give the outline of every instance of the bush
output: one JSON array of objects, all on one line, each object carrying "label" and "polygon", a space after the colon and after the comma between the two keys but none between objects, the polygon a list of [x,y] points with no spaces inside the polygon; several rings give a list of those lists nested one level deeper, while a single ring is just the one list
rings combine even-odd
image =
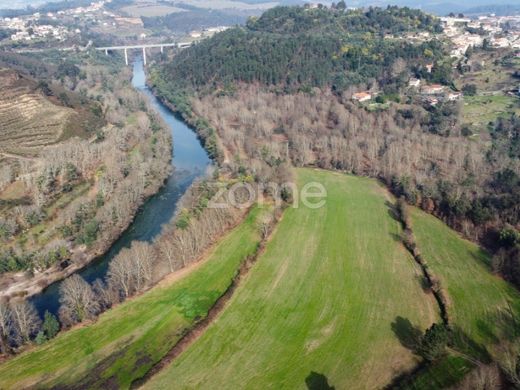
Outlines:
[{"label": "bush", "polygon": [[449,340],[449,332],[446,326],[442,324],[438,324],[434,323],[431,327],[427,329],[424,335],[422,336],[418,350],[418,352],[425,360],[429,361],[433,361],[441,357],[444,353]]},{"label": "bush", "polygon": [[48,311],[45,311],[44,317],[44,321],[42,327],[42,331],[47,339],[50,339],[54,338],[59,331],[60,327],[59,323],[55,316]]},{"label": "bush", "polygon": [[462,88],[463,93],[468,96],[472,96],[476,95],[477,91],[477,86],[474,84],[465,84]]}]

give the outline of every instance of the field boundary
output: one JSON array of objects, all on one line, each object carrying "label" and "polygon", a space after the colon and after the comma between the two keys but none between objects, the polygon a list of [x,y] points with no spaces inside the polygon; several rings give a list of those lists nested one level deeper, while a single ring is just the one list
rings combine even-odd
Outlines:
[{"label": "field boundary", "polygon": [[428,287],[432,293],[439,307],[440,315],[444,325],[449,328],[450,325],[448,309],[448,299],[445,291],[442,287],[439,280],[432,272],[429,268],[427,263],[421,254],[415,239],[411,222],[409,218],[407,208],[408,206],[404,200],[400,199],[399,198],[395,206],[397,215],[403,227],[403,236],[401,241],[406,249],[412,256],[421,269],[424,276],[428,284]]},{"label": "field boundary", "polygon": [[236,289],[247,276],[249,271],[263,253],[267,244],[275,231],[278,224],[283,217],[282,213],[282,217],[276,221],[276,225],[269,233],[267,237],[262,238],[257,247],[255,253],[243,259],[230,284],[224,292],[215,302],[208,311],[206,316],[193,324],[190,328],[184,328],[182,336],[174,346],[156,363],[148,370],[144,376],[133,381],[131,385],[131,389],[138,389],[154,376],[171,363],[187,349],[191,344],[197,340],[227,306]]}]

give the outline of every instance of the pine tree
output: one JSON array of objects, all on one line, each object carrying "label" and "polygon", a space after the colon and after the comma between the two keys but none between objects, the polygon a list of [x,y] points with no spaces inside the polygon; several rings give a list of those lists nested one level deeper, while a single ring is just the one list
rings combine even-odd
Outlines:
[{"label": "pine tree", "polygon": [[59,331],[60,327],[59,323],[56,317],[48,311],[45,311],[44,318],[44,320],[42,328],[44,335],[47,339],[51,339],[54,338]]}]

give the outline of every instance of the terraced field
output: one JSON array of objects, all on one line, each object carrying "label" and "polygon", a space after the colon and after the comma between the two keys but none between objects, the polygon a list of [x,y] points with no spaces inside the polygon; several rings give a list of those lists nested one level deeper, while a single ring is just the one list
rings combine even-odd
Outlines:
[{"label": "terraced field", "polygon": [[314,210],[303,207],[287,210],[266,250],[234,295],[227,308],[199,339],[176,360],[147,384],[148,389],[189,388],[205,389],[226,388],[299,388],[328,384],[338,389],[359,388],[381,388],[403,370],[410,369],[418,360],[404,345],[404,336],[411,324],[423,330],[438,319],[437,308],[431,297],[420,288],[420,272],[399,241],[400,224],[391,217],[387,203],[392,200],[386,191],[372,180],[322,171],[305,169],[297,171],[300,185],[313,181],[323,183],[328,191],[326,207]]},{"label": "terraced field", "polygon": [[56,105],[39,93],[33,91],[34,87],[30,81],[9,70],[0,70],[0,88],[3,92],[0,96],[0,152],[19,155],[34,155],[43,147],[57,142],[60,138],[67,123],[74,116],[74,110]]}]

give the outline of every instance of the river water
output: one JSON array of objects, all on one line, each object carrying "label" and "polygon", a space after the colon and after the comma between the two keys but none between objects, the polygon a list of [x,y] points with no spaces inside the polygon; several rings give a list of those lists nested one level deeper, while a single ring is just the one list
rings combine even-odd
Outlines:
[{"label": "river water", "polygon": [[[142,59],[137,59],[133,65],[133,74],[132,85],[144,94],[152,107],[160,115],[171,131],[174,144],[172,163],[174,170],[161,190],[144,204],[129,227],[112,246],[106,254],[95,260],[86,267],[78,272],[87,282],[91,283],[98,278],[103,279],[108,269],[109,262],[122,248],[129,247],[133,240],[152,241],[161,230],[161,226],[169,221],[175,213],[178,201],[195,179],[205,175],[211,162],[206,152],[201,145],[195,133],[180,119],[175,115],[154,96],[145,84],[146,78],[143,66]],[[30,299],[42,317],[46,309],[57,316],[59,305],[59,287],[62,282],[56,282],[48,287],[41,293],[34,296]]]}]

